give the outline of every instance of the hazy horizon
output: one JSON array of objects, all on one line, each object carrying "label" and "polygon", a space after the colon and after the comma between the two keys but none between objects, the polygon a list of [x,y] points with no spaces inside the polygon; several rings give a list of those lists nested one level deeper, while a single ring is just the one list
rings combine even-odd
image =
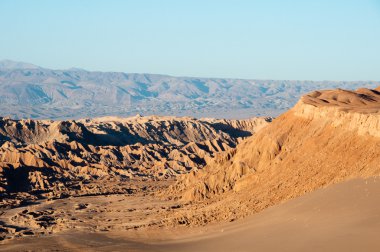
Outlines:
[{"label": "hazy horizon", "polygon": [[309,79],[274,79],[266,78],[268,79],[252,78],[239,78],[229,77],[207,76],[193,76],[177,75],[161,73],[139,72],[114,71],[110,70],[109,71],[95,70],[86,69],[86,68],[78,66],[74,66],[66,68],[51,68],[38,65],[34,64],[31,62],[19,61],[15,61],[11,59],[0,59],[0,63],[6,61],[29,64],[45,69],[56,71],[63,71],[67,70],[68,71],[76,69],[85,71],[89,72],[112,73],[138,74],[145,75],[152,75],[165,76],[177,78],[186,78],[209,79],[223,79],[240,80],[244,80],[275,81],[308,81],[315,82],[313,81],[322,82],[324,81],[329,82],[354,82],[369,81],[373,81],[377,82],[380,80],[374,79],[365,79],[351,80],[347,80],[317,79],[313,80]]}]

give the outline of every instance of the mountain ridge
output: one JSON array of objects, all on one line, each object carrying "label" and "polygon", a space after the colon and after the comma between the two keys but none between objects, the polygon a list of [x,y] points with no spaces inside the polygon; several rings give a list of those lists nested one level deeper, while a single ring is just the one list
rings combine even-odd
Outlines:
[{"label": "mountain ridge", "polygon": [[[248,118],[255,116],[276,116],[293,106],[302,94],[317,89],[334,88],[338,87],[352,89],[363,87],[372,88],[380,85],[380,82],[372,81],[306,81],[274,80],[260,80],[182,77],[154,74],[139,74],[116,72],[95,72],[77,69],[53,70],[45,68],[25,69],[20,64],[19,68],[0,69],[0,116],[9,116],[15,119],[29,118],[36,119],[52,119],[56,120],[108,116],[131,116],[136,114],[153,115],[166,115],[202,117],[212,117],[234,119]],[[17,62],[11,64],[18,66]]]}]

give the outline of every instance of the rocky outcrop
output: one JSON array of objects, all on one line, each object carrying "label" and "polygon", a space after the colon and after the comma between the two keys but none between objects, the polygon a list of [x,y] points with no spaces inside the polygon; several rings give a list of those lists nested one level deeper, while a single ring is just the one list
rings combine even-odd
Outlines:
[{"label": "rocky outcrop", "polygon": [[332,125],[333,127],[340,128],[355,132],[360,135],[370,135],[376,137],[380,137],[380,124],[379,120],[380,110],[380,92],[375,89],[373,90],[362,88],[355,91],[339,90],[332,90],[321,92],[314,92],[303,97],[302,99],[293,109],[295,115],[310,120],[319,120]]}]

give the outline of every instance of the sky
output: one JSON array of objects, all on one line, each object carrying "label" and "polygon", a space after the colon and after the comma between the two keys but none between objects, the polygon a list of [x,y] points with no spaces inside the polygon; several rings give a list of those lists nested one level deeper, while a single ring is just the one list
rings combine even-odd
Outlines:
[{"label": "sky", "polygon": [[75,67],[100,71],[119,71],[131,73],[155,73],[179,76],[263,79],[309,80],[380,80],[380,0],[323,0],[313,1],[267,0],[263,1],[247,0],[76,0],[0,0],[0,59],[8,59],[32,63],[46,68],[61,69]]}]

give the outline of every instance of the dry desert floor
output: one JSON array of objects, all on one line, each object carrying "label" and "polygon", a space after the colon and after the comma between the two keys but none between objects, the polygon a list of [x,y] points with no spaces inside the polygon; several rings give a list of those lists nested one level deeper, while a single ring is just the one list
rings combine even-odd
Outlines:
[{"label": "dry desert floor", "polygon": [[[1,245],[0,251],[377,251],[380,246],[380,240],[378,236],[380,228],[380,178],[374,177],[366,179],[356,179],[330,186],[270,208],[247,218],[230,223],[215,224],[204,227],[162,228],[120,230],[107,232],[107,226],[123,226],[123,218],[135,219],[137,226],[147,218],[159,218],[160,212],[152,209],[168,208],[172,202],[162,202],[153,198],[133,196],[129,197],[121,195],[85,197],[57,200],[23,208],[17,208],[3,214],[2,219],[27,210],[37,213],[57,209],[61,212],[61,218],[67,220],[72,216],[81,220],[77,226],[73,229],[46,236],[16,239],[10,240]],[[95,221],[92,216],[93,211],[101,212]],[[75,206],[82,206],[82,209],[76,209]],[[91,227],[94,232],[87,232]]]}]

